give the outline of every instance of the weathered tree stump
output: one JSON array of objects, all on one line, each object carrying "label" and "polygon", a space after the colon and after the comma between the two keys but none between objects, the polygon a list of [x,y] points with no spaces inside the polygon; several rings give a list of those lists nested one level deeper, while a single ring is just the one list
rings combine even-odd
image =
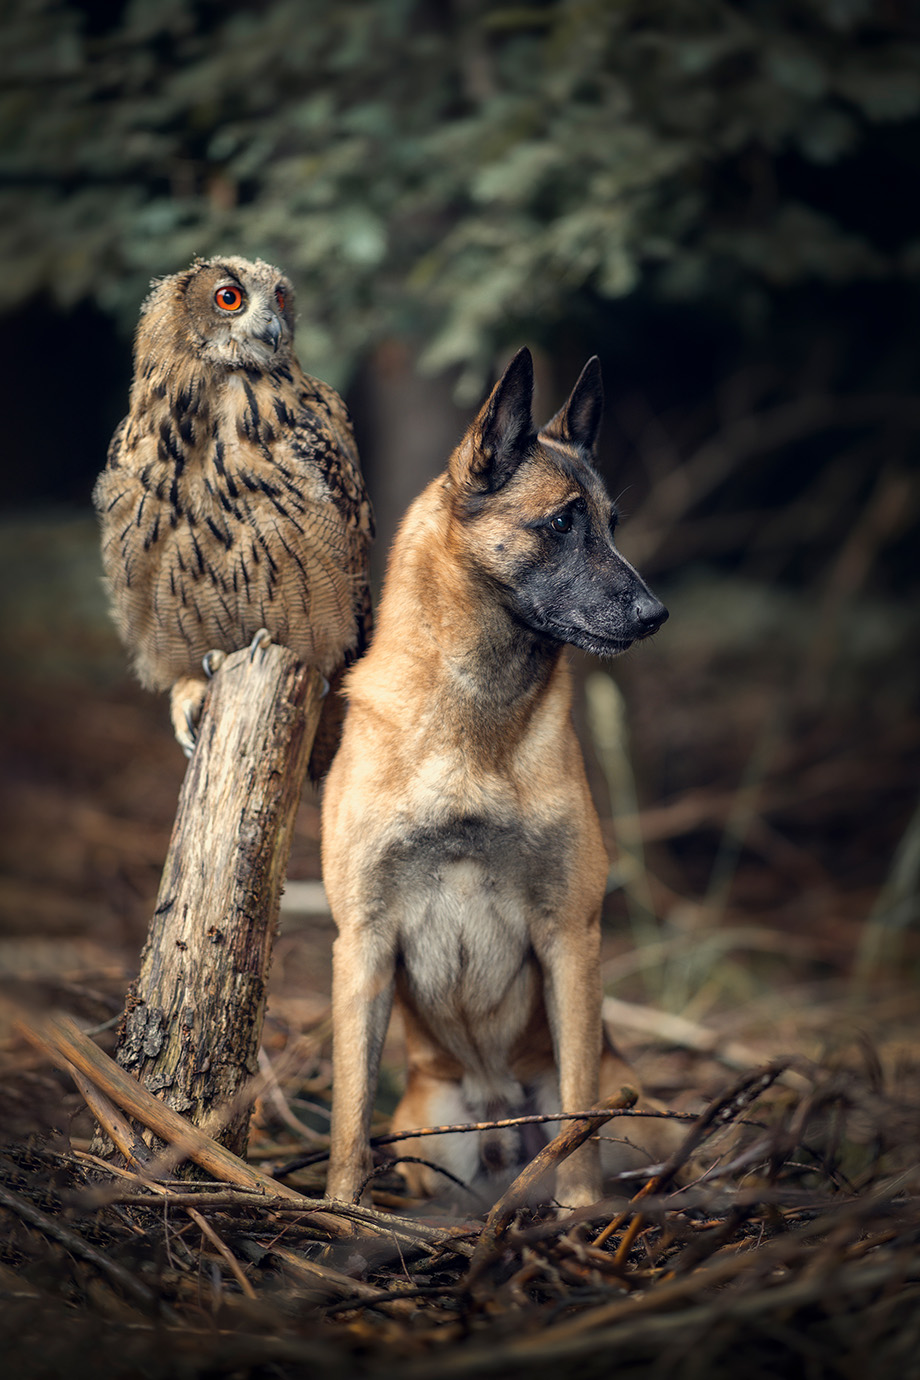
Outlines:
[{"label": "weathered tree stump", "polygon": [[302,665],[288,649],[273,644],[251,656],[249,649],[229,655],[211,684],[196,745],[182,786],[173,832],[138,978],[129,990],[116,1053],[117,1061],[167,1104],[235,1154],[245,1154],[250,1110],[243,1088],[257,1070],[272,948],[293,828],[325,688],[319,673]]}]

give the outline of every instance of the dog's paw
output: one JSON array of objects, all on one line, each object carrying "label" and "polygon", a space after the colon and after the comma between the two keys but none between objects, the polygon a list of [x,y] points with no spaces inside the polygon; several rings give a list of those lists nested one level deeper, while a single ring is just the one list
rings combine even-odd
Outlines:
[{"label": "dog's paw", "polygon": [[588,1154],[577,1152],[560,1165],[556,1173],[555,1198],[561,1209],[573,1209],[591,1206],[602,1197],[601,1176],[594,1147],[584,1147]]},{"label": "dog's paw", "polygon": [[327,1178],[325,1197],[329,1200],[353,1205],[357,1202],[370,1205],[370,1189],[368,1181],[372,1172],[372,1166],[369,1162],[360,1165],[348,1164],[344,1165],[331,1162]]}]

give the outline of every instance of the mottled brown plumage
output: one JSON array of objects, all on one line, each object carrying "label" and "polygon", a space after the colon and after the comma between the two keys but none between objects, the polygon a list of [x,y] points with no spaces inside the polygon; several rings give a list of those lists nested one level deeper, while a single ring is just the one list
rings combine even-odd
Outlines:
[{"label": "mottled brown plumage", "polygon": [[[336,684],[342,669],[363,651],[371,627],[366,557],[374,525],[346,407],[334,389],[304,374],[293,352],[294,296],[290,281],[268,263],[231,257],[197,261],[187,270],[157,282],[143,306],[137,334],[130,411],[116,431],[93,496],[102,524],[103,559],[114,618],[141,682],[152,690],[170,689],[173,725],[180,743],[190,751],[206,684],[201,662],[211,650],[227,652],[249,644],[262,628]],[[322,775],[337,742],[342,703],[334,692],[328,697],[311,763],[311,776]]]}]

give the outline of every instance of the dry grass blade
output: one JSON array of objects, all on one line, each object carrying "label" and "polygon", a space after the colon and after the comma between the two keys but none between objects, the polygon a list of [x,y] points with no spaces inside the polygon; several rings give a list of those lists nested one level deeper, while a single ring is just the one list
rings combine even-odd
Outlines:
[{"label": "dry grass blade", "polygon": [[187,1206],[186,1210],[189,1216],[199,1227],[205,1237],[217,1251],[233,1274],[245,1296],[253,1300],[257,1297],[256,1293],[235,1257],[216,1232],[196,1208]]}]

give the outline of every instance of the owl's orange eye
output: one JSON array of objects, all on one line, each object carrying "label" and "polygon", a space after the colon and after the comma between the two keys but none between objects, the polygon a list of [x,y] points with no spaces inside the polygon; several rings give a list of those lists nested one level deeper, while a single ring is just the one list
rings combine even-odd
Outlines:
[{"label": "owl's orange eye", "polygon": [[218,307],[227,312],[237,312],[243,304],[243,294],[240,288],[233,286],[223,286],[215,294],[215,301]]},{"label": "owl's orange eye", "polygon": [[278,307],[280,312],[284,313],[286,302],[285,292],[280,288],[277,288],[275,294]]}]

